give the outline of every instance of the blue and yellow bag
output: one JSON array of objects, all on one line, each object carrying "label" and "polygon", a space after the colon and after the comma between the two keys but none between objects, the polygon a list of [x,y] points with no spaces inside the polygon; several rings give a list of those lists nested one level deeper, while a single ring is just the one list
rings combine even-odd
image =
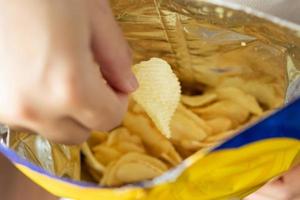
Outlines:
[{"label": "blue and yellow bag", "polygon": [[[288,104],[259,122],[246,129],[219,145],[196,153],[184,161],[178,166],[152,181],[112,188],[62,177],[66,174],[74,179],[78,178],[79,167],[72,164],[71,159],[75,158],[79,151],[74,147],[56,147],[44,140],[38,141],[39,144],[52,145],[52,154],[64,155],[64,163],[70,162],[69,166],[62,165],[57,168],[47,165],[38,165],[38,160],[31,160],[29,154],[20,154],[8,147],[12,141],[8,141],[9,130],[2,129],[0,152],[4,155],[21,171],[36,183],[57,196],[81,200],[112,199],[124,200],[137,199],[144,200],[149,199],[214,200],[241,199],[256,190],[267,182],[279,176],[300,162],[300,99],[296,99],[300,93],[297,68],[300,64],[300,26],[258,12],[250,9],[218,1],[180,0],[112,0],[112,6],[118,20],[133,50],[135,62],[153,57],[160,57],[171,63],[179,78],[185,83],[184,87],[201,88],[202,85],[213,87],[217,85],[226,77],[241,77],[251,80],[262,80],[268,83],[273,81],[277,83],[278,93],[283,96]],[[276,99],[269,101],[276,104]],[[209,77],[203,76],[204,71]],[[71,170],[66,173],[65,168]]]}]

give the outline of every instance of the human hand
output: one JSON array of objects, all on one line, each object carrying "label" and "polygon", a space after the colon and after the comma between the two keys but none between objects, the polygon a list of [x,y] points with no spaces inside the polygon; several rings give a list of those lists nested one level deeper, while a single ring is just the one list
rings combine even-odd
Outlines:
[{"label": "human hand", "polygon": [[120,123],[127,108],[127,94],[137,89],[137,82],[131,70],[131,58],[129,48],[111,12],[108,1],[104,0],[88,0],[84,1],[78,0],[69,1],[61,0],[12,0],[8,1],[0,0],[0,121],[12,126],[23,127],[37,132],[49,139],[56,142],[68,144],[76,144],[84,141],[89,135],[90,130],[109,130],[116,126]]},{"label": "human hand", "polygon": [[298,165],[278,179],[265,185],[265,186],[260,189],[246,198],[244,199],[247,200],[300,200],[300,165]]}]

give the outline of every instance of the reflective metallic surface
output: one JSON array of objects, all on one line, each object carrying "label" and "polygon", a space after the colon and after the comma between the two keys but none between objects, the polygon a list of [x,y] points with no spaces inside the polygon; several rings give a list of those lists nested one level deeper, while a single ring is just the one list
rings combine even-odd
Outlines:
[{"label": "reflective metallic surface", "polygon": [[[194,88],[215,87],[223,83],[225,79],[233,79],[240,76],[244,81],[254,81],[264,85],[271,90],[274,90],[274,105],[269,105],[276,107],[281,104],[284,97],[287,85],[287,78],[286,61],[288,55],[297,67],[300,62],[300,51],[299,26],[282,21],[277,18],[268,16],[234,4],[227,5],[238,10],[225,8],[207,2],[213,2],[221,4],[227,4],[221,1],[178,0],[174,1],[168,0],[113,0],[114,10],[123,30],[133,49],[135,62],[155,57],[162,57],[170,62],[182,81],[187,85]],[[245,13],[245,11],[264,17],[262,18]],[[263,18],[268,18],[271,22]]]},{"label": "reflective metallic surface", "polygon": [[6,145],[13,149],[17,152],[19,156],[28,160],[54,174],[61,177],[71,178],[76,180],[80,180],[80,148],[77,146],[72,146],[60,145],[52,143],[40,136],[32,134],[21,132],[15,131],[11,131],[6,138]]}]

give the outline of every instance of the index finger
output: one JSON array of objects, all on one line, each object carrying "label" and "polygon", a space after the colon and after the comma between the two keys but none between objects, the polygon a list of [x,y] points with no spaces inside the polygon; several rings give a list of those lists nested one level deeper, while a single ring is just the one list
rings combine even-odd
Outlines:
[{"label": "index finger", "polygon": [[138,86],[137,80],[131,70],[132,61],[130,49],[126,41],[123,36],[122,32],[115,20],[107,0],[100,0],[98,1],[93,1],[95,5],[91,5],[91,10],[92,40],[92,47],[94,55],[95,60],[100,66],[101,71],[104,77],[111,87],[118,91],[122,92],[127,93],[134,91]]}]

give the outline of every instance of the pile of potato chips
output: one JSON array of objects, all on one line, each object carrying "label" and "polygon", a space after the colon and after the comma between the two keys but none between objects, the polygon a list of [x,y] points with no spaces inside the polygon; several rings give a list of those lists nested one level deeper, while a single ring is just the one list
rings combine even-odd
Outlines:
[{"label": "pile of potato chips", "polygon": [[[271,90],[264,90],[265,85],[249,82],[243,85],[239,84],[245,81],[240,78],[231,79],[215,88],[207,87],[201,93],[193,94],[189,91],[183,91],[180,99],[180,86],[176,84],[177,79],[173,77],[167,69],[163,70],[166,64],[161,61],[151,59],[156,67],[146,69],[149,63],[141,62],[138,78],[142,92],[134,95],[129,104],[129,109],[121,126],[108,133],[102,132],[93,132],[87,143],[83,145],[84,162],[89,173],[95,181],[102,185],[109,186],[119,186],[125,184],[148,180],[161,175],[169,169],[176,166],[184,159],[203,148],[212,147],[230,137],[244,126],[254,121],[277,106],[276,101],[269,102]],[[149,79],[143,78],[150,75]],[[162,118],[160,113],[164,113]]]}]

